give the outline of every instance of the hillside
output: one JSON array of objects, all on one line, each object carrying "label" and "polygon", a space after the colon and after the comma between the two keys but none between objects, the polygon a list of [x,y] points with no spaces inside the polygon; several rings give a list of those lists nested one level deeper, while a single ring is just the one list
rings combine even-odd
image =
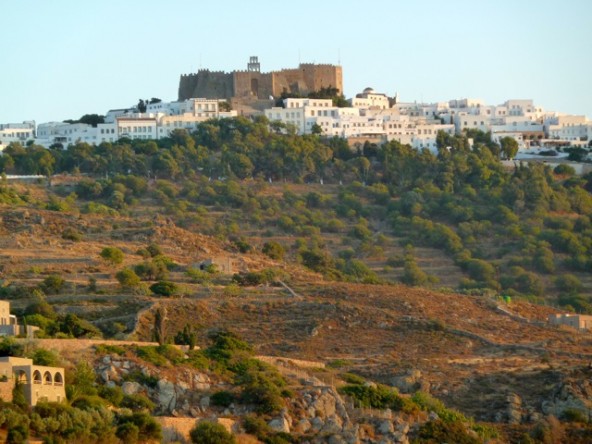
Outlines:
[{"label": "hillside", "polygon": [[[181,132],[165,141],[126,141],[95,147],[78,144],[63,151],[47,150],[61,174],[33,183],[0,183],[0,298],[10,300],[13,313],[29,325],[35,325],[48,348],[58,349],[70,372],[81,362],[92,362],[99,385],[88,392],[104,399],[135,382],[124,403],[159,416],[231,418],[238,434],[247,431],[251,413],[268,424],[289,421],[279,413],[285,406],[295,438],[325,443],[330,429],[335,442],[403,442],[443,432],[449,441],[456,431],[473,443],[492,439],[491,423],[502,442],[540,441],[561,429],[574,442],[587,442],[592,334],[548,325],[548,315],[560,312],[592,313],[591,177],[562,176],[541,165],[504,170],[487,135],[475,134],[478,143],[469,150],[466,134],[447,141],[454,147],[436,156],[394,143],[353,152],[338,141],[269,132],[265,124],[238,119],[233,123],[210,122],[191,135]],[[35,146],[8,149],[0,168],[11,158],[16,172],[24,172],[39,152]],[[316,414],[309,401],[328,394],[331,405],[344,405],[337,425]],[[251,384],[259,380],[274,403],[267,413],[256,409]],[[72,338],[135,341],[139,344],[102,346],[82,342],[84,350],[66,345]],[[202,409],[202,401],[215,395],[229,408]],[[181,397],[174,408],[163,401],[172,391]],[[172,342],[202,348],[192,352],[165,345]],[[265,443],[287,436],[255,434]],[[298,429],[295,418],[319,427]],[[239,348],[219,351],[220,340]],[[273,370],[254,358],[273,363]],[[14,346],[4,341],[5,354]],[[379,425],[386,414],[391,423]],[[166,344],[145,346],[150,340]]]},{"label": "hillside", "polygon": [[[145,341],[153,340],[154,313],[166,308],[166,331],[170,338],[190,324],[198,336],[198,344],[207,344],[212,331],[230,330],[254,345],[257,354],[317,362],[330,370],[313,370],[311,374],[332,385],[344,373],[353,373],[411,394],[419,388],[480,421],[532,424],[549,413],[559,414],[568,408],[583,408],[590,393],[588,364],[592,359],[592,335],[549,326],[545,319],[557,309],[517,300],[507,303],[494,296],[474,296],[403,286],[333,282],[294,263],[274,260],[255,251],[240,253],[234,244],[179,228],[168,218],[160,216],[132,217],[112,217],[7,206],[2,210],[1,261],[4,292],[18,314],[39,297],[20,289],[41,287],[48,276],[60,275],[66,283],[57,291],[43,296],[60,314],[73,313],[96,324],[105,334]],[[182,286],[181,297],[156,297],[148,292],[122,288],[114,277],[116,271],[143,262],[137,251],[155,243],[176,265],[167,278]],[[225,255],[232,258],[237,272],[259,271],[271,268],[281,270],[289,289],[277,283],[241,287],[229,293],[230,276],[218,275],[205,285],[193,282],[182,270],[207,258]],[[123,262],[113,267],[99,257],[105,246],[118,247],[125,253]],[[62,234],[69,228],[81,233],[81,240],[67,240]],[[41,197],[44,190],[33,187]]]}]

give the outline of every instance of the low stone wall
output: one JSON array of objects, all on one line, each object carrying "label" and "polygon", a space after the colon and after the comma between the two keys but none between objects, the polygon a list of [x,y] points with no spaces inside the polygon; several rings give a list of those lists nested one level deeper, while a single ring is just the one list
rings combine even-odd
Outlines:
[{"label": "low stone wall", "polygon": [[310,361],[288,358],[283,357],[265,356],[257,356],[256,358],[264,362],[275,365],[285,365],[287,364],[295,367],[304,368],[325,368],[325,363],[318,361]]},{"label": "low stone wall", "polygon": [[34,344],[46,350],[53,350],[59,352],[66,351],[71,352],[75,352],[87,350],[96,345],[117,345],[121,346],[132,345],[146,346],[153,345],[155,346],[159,344],[155,342],[125,341],[93,339],[35,339],[33,340],[23,339],[18,340]]}]

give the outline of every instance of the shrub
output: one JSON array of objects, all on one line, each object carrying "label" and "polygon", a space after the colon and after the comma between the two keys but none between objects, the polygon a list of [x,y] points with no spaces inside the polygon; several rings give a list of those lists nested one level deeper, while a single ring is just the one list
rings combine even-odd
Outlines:
[{"label": "shrub", "polygon": [[284,406],[280,388],[279,387],[276,378],[256,369],[247,369],[239,378],[237,382],[242,386],[241,401],[248,404],[254,404],[258,412],[270,414],[281,410]]},{"label": "shrub", "polygon": [[80,242],[82,239],[82,234],[80,233],[76,230],[74,228],[68,227],[62,233],[62,238],[66,240],[70,240],[74,242]]},{"label": "shrub", "polygon": [[190,432],[191,441],[195,444],[235,444],[236,440],[232,434],[228,432],[224,426],[220,424],[207,421],[202,421],[193,428]]},{"label": "shrub", "polygon": [[134,424],[138,429],[138,439],[141,441],[148,441],[155,440],[160,441],[162,438],[162,431],[160,426],[152,416],[145,412],[136,412],[131,415],[123,415],[118,418],[119,423],[118,430],[119,432],[121,425],[128,423]]},{"label": "shrub", "polygon": [[271,431],[271,429],[264,419],[258,416],[250,414],[245,416],[243,425],[246,432],[250,434],[255,435],[260,440],[266,437]]},{"label": "shrub", "polygon": [[580,280],[576,276],[572,274],[565,274],[560,276],[555,279],[555,284],[558,290],[562,292],[571,293],[579,293],[582,289],[582,284]]},{"label": "shrub", "polygon": [[26,307],[24,314],[28,316],[35,315],[40,315],[46,318],[51,319],[55,319],[57,316],[53,307],[45,299],[41,299],[35,302],[34,302]]},{"label": "shrub", "polygon": [[140,283],[140,278],[132,269],[126,268],[116,273],[115,277],[123,288],[133,288],[137,287]]},{"label": "shrub", "polygon": [[178,294],[179,290],[178,286],[174,282],[166,281],[160,281],[150,286],[150,290],[156,295],[169,297]]},{"label": "shrub", "polygon": [[130,395],[124,395],[121,401],[120,406],[126,408],[128,408],[133,411],[150,411],[154,410],[155,406],[154,402],[153,402],[143,394],[132,394]]},{"label": "shrub", "polygon": [[168,274],[168,270],[165,264],[161,261],[156,261],[154,260],[149,262],[145,261],[141,263],[134,266],[134,271],[141,279],[148,280],[162,280],[166,278]]},{"label": "shrub", "polygon": [[402,403],[401,399],[397,391],[383,385],[372,386],[368,385],[353,384],[349,384],[338,389],[340,392],[356,399],[361,406],[369,408],[385,409],[390,408],[394,410],[400,410]]},{"label": "shrub", "polygon": [[580,410],[573,408],[569,408],[564,410],[560,418],[565,421],[570,422],[587,423],[588,421],[585,413]]},{"label": "shrub", "polygon": [[437,420],[433,421],[430,421],[421,426],[418,432],[418,438],[421,443],[432,444],[448,443],[463,444],[480,444],[483,442],[478,438],[472,435],[471,435],[463,423],[459,421],[449,422],[445,422],[441,420]]},{"label": "shrub", "polygon": [[336,359],[327,363],[327,367],[338,369],[346,366],[351,365],[351,362],[345,359]]},{"label": "shrub", "polygon": [[82,410],[97,410],[103,408],[107,406],[107,401],[98,396],[94,395],[82,395],[84,396],[79,396],[71,403],[72,407]]},{"label": "shrub", "polygon": [[262,252],[269,257],[276,260],[280,260],[284,258],[285,252],[285,248],[279,243],[274,241],[270,241],[265,243],[262,249]]},{"label": "shrub", "polygon": [[428,275],[416,264],[415,260],[410,260],[406,259],[404,266],[404,272],[401,281],[407,285],[414,286],[419,286],[425,284],[428,280]]},{"label": "shrub", "polygon": [[59,359],[58,355],[54,352],[50,350],[40,349],[36,349],[30,356],[33,360],[34,365],[46,366],[57,367],[59,364]]},{"label": "shrub", "polygon": [[143,359],[157,366],[167,366],[169,362],[177,364],[183,361],[184,357],[184,353],[176,347],[166,344],[156,346],[149,346],[137,347],[136,354]]},{"label": "shrub", "polygon": [[109,387],[104,385],[100,385],[98,391],[98,395],[107,401],[112,405],[116,407],[120,406],[124,398],[124,394],[120,386]]},{"label": "shrub", "polygon": [[114,247],[106,247],[100,252],[100,257],[104,259],[108,263],[113,266],[121,264],[123,261],[124,255],[122,251],[118,248]]},{"label": "shrub", "polygon": [[222,390],[215,393],[210,398],[213,405],[223,407],[227,407],[234,402],[235,398],[234,394],[226,390]]},{"label": "shrub", "polygon": [[139,429],[136,425],[131,422],[126,422],[119,425],[116,431],[116,436],[123,442],[129,444],[137,444],[139,437]]},{"label": "shrub", "polygon": [[213,344],[205,350],[205,355],[210,358],[219,361],[227,362],[233,355],[235,353],[240,351],[251,355],[254,353],[253,348],[246,342],[240,339],[238,336],[231,332],[225,331],[221,331],[212,335]]},{"label": "shrub", "polygon": [[358,375],[351,373],[344,373],[340,376],[342,380],[343,380],[349,384],[360,385],[365,383],[365,379],[362,377]]},{"label": "shrub", "polygon": [[203,284],[210,282],[212,273],[207,272],[209,271],[202,270],[195,268],[187,268],[186,274],[194,283]]},{"label": "shrub", "polygon": [[65,280],[61,276],[57,275],[51,275],[44,279],[40,286],[41,290],[46,294],[59,294],[63,288],[65,284]]}]

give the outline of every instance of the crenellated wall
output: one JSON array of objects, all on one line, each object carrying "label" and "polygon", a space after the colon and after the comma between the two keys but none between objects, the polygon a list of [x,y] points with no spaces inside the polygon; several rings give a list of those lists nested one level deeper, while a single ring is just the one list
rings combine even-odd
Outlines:
[{"label": "crenellated wall", "polygon": [[197,74],[182,75],[180,78],[178,94],[178,100],[181,101],[193,98],[220,99],[228,99],[234,96],[234,83],[233,74],[220,71],[199,70]]},{"label": "crenellated wall", "polygon": [[178,100],[182,101],[192,98],[222,99],[239,98],[266,100],[271,96],[278,97],[284,92],[293,93],[304,95],[331,86],[343,92],[342,67],[328,64],[300,64],[298,68],[292,69],[285,69],[268,73],[262,73],[257,71],[237,70],[230,73],[218,71],[200,70],[194,74],[180,76]]}]

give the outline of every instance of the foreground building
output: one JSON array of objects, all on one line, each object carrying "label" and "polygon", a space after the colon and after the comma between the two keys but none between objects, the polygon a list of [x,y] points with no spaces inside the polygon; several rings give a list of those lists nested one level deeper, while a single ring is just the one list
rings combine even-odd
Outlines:
[{"label": "foreground building", "polygon": [[22,387],[27,403],[31,406],[35,406],[39,401],[50,402],[61,402],[66,399],[65,386],[65,377],[64,368],[33,365],[33,361],[30,359],[7,356],[5,357],[0,357],[0,397],[3,401],[8,402],[12,401],[14,389],[17,383]]}]

